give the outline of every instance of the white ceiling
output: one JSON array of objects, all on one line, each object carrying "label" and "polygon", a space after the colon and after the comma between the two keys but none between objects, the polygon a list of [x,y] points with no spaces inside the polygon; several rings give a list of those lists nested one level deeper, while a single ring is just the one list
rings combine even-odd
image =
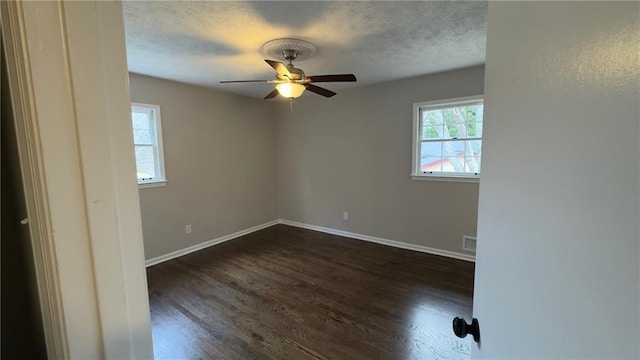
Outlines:
[{"label": "white ceiling", "polygon": [[280,38],[297,38],[312,42],[317,48],[317,54],[313,58],[293,63],[308,75],[317,75],[339,73],[355,73],[358,83],[324,83],[323,87],[334,90],[455,69],[484,63],[485,58],[487,5],[486,1],[454,2],[417,1],[411,2],[387,1],[383,2],[353,1],[346,2],[312,1],[259,1],[255,2],[237,1],[226,2],[218,1],[191,2],[175,1],[124,1],[124,10],[128,61],[131,72],[194,84],[254,97],[262,98],[273,88],[272,84],[218,84],[223,80],[274,79],[274,72],[263,60],[262,45],[269,40]]}]

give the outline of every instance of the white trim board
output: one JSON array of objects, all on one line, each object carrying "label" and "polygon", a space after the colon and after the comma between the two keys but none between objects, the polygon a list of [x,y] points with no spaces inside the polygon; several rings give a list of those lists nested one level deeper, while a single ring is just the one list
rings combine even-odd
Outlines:
[{"label": "white trim board", "polygon": [[475,262],[475,256],[467,254],[433,248],[421,245],[412,244],[403,242],[386,239],[362,234],[355,233],[319,226],[302,223],[283,219],[279,219],[279,223],[282,224],[307,229],[351,238],[359,240],[371,242],[403,249],[415,251],[432,254],[466,261]]},{"label": "white trim board", "polygon": [[269,222],[226,235],[198,244],[147,260],[145,262],[145,266],[148,267],[170,260],[216,245],[242,236],[267,228],[278,224],[281,220],[274,220]]},{"label": "white trim board", "polygon": [[306,229],[375,243],[398,248],[415,251],[467,261],[475,262],[475,256],[471,255],[433,248],[425,246],[396,241],[372,236],[349,232],[341,230],[307,224],[283,219],[279,219],[226,235],[198,244],[144,261],[147,268],[148,267],[167,261],[222,243],[278,224],[282,224]]}]

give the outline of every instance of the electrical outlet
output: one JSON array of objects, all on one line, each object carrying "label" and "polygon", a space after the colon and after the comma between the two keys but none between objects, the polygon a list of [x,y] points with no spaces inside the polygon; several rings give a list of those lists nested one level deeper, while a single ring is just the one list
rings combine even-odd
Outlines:
[{"label": "electrical outlet", "polygon": [[343,220],[347,220],[349,219],[349,215],[348,212],[343,212]]},{"label": "electrical outlet", "polygon": [[187,234],[191,234],[192,232],[192,226],[193,225],[189,224],[185,226],[185,233]]}]

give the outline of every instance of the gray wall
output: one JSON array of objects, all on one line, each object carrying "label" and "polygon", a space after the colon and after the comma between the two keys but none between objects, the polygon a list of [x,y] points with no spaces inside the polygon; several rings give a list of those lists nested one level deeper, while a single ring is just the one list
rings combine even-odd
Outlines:
[{"label": "gray wall", "polygon": [[480,197],[474,313],[481,325],[481,349],[473,345],[472,359],[638,359],[640,355],[640,290],[639,175],[640,63],[639,58],[640,2],[489,2],[485,115],[491,120],[485,128],[485,157]]},{"label": "gray wall", "polygon": [[[411,180],[412,118],[412,104],[417,102],[482,94],[484,85],[484,68],[481,66],[343,91],[329,100],[312,94],[306,94],[294,102],[292,113],[286,103],[278,103],[278,209],[280,218],[461,253],[462,236],[476,234],[478,184]],[[342,220],[343,211],[349,212],[350,220]]]},{"label": "gray wall", "polygon": [[[167,186],[140,190],[140,197],[146,259],[149,259],[277,219],[275,136],[273,105],[264,101],[130,73],[131,95],[132,101],[155,104],[161,107]],[[184,229],[186,224],[193,224],[193,234],[186,235]]]}]

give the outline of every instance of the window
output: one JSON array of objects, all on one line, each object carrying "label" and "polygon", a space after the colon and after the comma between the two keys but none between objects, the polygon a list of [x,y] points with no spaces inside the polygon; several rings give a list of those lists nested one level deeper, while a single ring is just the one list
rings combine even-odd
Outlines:
[{"label": "window", "polygon": [[164,186],[166,182],[164,166],[162,138],[160,108],[156,105],[132,103],[132,122],[135,154],[138,184],[145,185],[140,187],[157,186]]},{"label": "window", "polygon": [[414,104],[414,133],[412,175],[412,179],[429,180],[478,181],[480,175],[483,119],[483,96],[478,96],[444,100]]}]

